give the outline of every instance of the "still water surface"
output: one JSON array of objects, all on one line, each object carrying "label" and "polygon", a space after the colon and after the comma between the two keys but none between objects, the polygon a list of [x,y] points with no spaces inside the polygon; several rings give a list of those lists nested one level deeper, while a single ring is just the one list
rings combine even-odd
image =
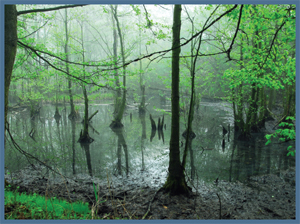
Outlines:
[{"label": "still water surface", "polygon": [[[55,110],[54,105],[43,105],[39,116],[34,121],[30,119],[28,110],[10,112],[9,116],[10,128],[16,141],[22,149],[60,170],[64,175],[71,176],[81,179],[90,175],[106,182],[108,177],[116,182],[120,180],[129,182],[136,186],[146,185],[154,187],[160,186],[166,181],[169,157],[170,124],[171,120],[170,113],[152,108],[154,104],[159,108],[170,112],[170,105],[161,105],[154,102],[148,106],[148,110],[145,116],[139,116],[137,107],[132,106],[128,107],[122,121],[124,127],[122,131],[114,132],[109,128],[112,118],[113,106],[109,104],[94,104],[89,107],[90,115],[97,110],[100,111],[93,117],[89,132],[94,141],[87,147],[77,143],[82,126],[81,121],[71,122],[67,117],[70,111],[69,107],[60,106],[59,111],[62,116],[58,123],[53,117]],[[195,114],[193,129],[196,135],[192,142],[187,164],[186,171],[190,179],[197,180],[207,183],[212,183],[215,179],[231,181],[245,181],[251,176],[272,173],[276,173],[281,169],[285,169],[296,164],[294,158],[286,157],[287,144],[272,144],[265,146],[264,134],[254,134],[250,142],[234,141],[233,122],[232,111],[228,103],[220,102],[202,102]],[[28,165],[27,159],[13,148],[8,140],[5,146],[5,165],[10,172],[17,171]],[[155,121],[164,114],[164,122],[166,126],[162,132],[151,132],[151,125],[149,117],[150,112]],[[76,106],[82,118],[84,109],[83,104],[77,104]],[[181,118],[181,134],[185,129],[185,120]],[[222,125],[229,131],[224,135]],[[182,144],[181,151],[182,153],[185,145]],[[179,140],[184,144],[184,137]],[[35,130],[33,136],[31,130]]]}]

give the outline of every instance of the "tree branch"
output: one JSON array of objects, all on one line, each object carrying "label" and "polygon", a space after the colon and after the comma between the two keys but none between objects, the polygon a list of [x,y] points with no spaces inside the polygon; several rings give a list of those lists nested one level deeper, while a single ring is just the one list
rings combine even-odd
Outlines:
[{"label": "tree branch", "polygon": [[23,39],[27,38],[27,37],[32,35],[33,34],[37,32],[42,28],[49,22],[47,20],[43,25],[36,30],[29,34],[24,37],[18,38],[19,39]]},{"label": "tree branch", "polygon": [[[45,58],[40,55],[36,50],[30,47],[27,48],[29,49],[41,59],[44,61],[50,66],[56,70],[61,72],[67,75],[84,83],[89,84],[95,85],[99,87],[106,87],[107,89],[107,86],[105,86],[99,85],[94,82],[87,82],[87,81],[73,75],[72,75],[69,73],[59,68],[58,68],[51,63]],[[19,44],[23,44],[22,43],[18,41]]]},{"label": "tree branch", "polygon": [[239,28],[242,15],[242,12],[244,5],[242,5],[241,4],[239,17],[236,29],[234,36],[234,38],[233,38],[230,46],[228,50],[227,51],[228,61],[232,60],[230,57],[230,53],[232,49],[232,47],[236,38]]},{"label": "tree branch", "polygon": [[[152,57],[154,55],[159,55],[154,59],[156,59],[161,56],[166,54],[166,53],[178,48],[178,47],[177,47],[173,48],[161,51],[155,52],[149,54],[135,59],[128,62],[123,65],[114,68],[102,69],[96,73],[100,72],[114,70],[119,69],[125,67],[134,62],[135,62],[139,61],[143,59]],[[194,35],[189,39],[185,42],[179,46],[180,47],[186,45],[192,40],[197,37],[209,28],[215,23],[221,19],[224,16],[232,11],[236,8],[238,8],[236,4],[235,6],[228,10],[222,14],[217,18],[210,23],[210,24]],[[39,56],[38,52],[47,54],[60,60],[71,64],[82,65],[84,65],[83,64],[72,62],[67,61],[59,57],[43,51],[37,50],[19,41],[17,42],[22,46],[27,48],[34,52],[35,54],[43,60],[47,62],[50,66],[56,69],[57,68],[40,55]],[[85,65],[88,66],[106,66],[104,65]],[[62,70],[60,71],[68,75],[73,76],[69,74]],[[84,83],[97,85],[98,84],[84,82]],[[76,5],[72,7],[80,6],[84,6],[82,5]],[[80,80],[79,78],[74,76],[75,79],[79,79]],[[219,54],[221,53],[216,53]],[[99,86],[102,87],[104,86]]]},{"label": "tree branch", "polygon": [[268,53],[263,63],[260,67],[263,68],[264,64],[266,63],[267,59],[268,58],[270,54],[276,38],[278,33],[285,24],[286,22],[285,20],[281,25],[276,31],[272,40],[272,42],[268,51]]},{"label": "tree branch", "polygon": [[[234,10],[237,6],[236,4],[235,6],[228,10],[222,14],[208,25],[208,26],[204,28],[200,31],[194,35],[189,39],[178,47],[173,48],[161,51],[155,52],[152,53],[135,59],[128,62],[123,65],[126,66],[127,66],[132,63],[135,62],[139,61],[143,59],[148,58],[154,55],[161,54],[159,55],[164,55],[164,54],[180,47],[184,46],[190,42],[192,40],[197,37],[202,33],[208,29],[210,27],[224,16]],[[103,69],[102,71],[113,70],[111,69]],[[113,69],[118,69],[123,67],[124,66],[120,66],[116,68]]]},{"label": "tree branch", "polygon": [[93,67],[106,66],[112,66],[110,65],[97,65],[83,64],[69,61],[62,58],[60,58],[60,57],[50,53],[36,49],[34,47],[27,45],[20,41],[18,41],[18,44],[22,46],[23,47],[30,49],[30,50],[38,52],[49,55],[50,56],[60,60],[67,63],[77,65],[84,66],[82,65],[87,66]]},{"label": "tree branch", "polygon": [[17,12],[17,16],[24,14],[32,13],[37,12],[42,12],[53,11],[66,8],[70,8],[86,6],[88,4],[83,4],[85,5],[68,5],[56,7],[51,8],[39,9],[28,10],[20,11]]}]

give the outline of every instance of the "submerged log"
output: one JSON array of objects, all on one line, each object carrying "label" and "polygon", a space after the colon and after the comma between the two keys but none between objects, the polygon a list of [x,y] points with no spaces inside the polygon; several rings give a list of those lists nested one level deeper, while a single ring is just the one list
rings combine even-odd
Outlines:
[{"label": "submerged log", "polygon": [[150,115],[150,118],[151,122],[152,130],[156,130],[156,124],[152,117],[151,113]]},{"label": "submerged log", "polygon": [[159,116],[158,121],[157,129],[160,130],[161,123],[160,122],[160,118]]},{"label": "submerged log", "polygon": [[156,133],[156,129],[152,129],[150,138],[150,142],[152,142],[153,138],[154,138]]},{"label": "submerged log", "polygon": [[159,117],[157,129],[159,130],[163,130],[164,124],[164,114],[163,117],[160,123],[160,119]]},{"label": "submerged log", "polygon": [[[88,122],[90,122],[93,117],[98,113],[98,110],[96,111],[88,118]],[[84,119],[83,118],[82,123],[84,123]]]},{"label": "submerged log", "polygon": [[228,131],[226,129],[223,125],[221,125],[223,130],[223,137],[226,133],[227,134]]},{"label": "submerged log", "polygon": [[90,116],[88,120],[89,120],[89,123],[93,117],[98,113],[98,110],[96,111]]}]

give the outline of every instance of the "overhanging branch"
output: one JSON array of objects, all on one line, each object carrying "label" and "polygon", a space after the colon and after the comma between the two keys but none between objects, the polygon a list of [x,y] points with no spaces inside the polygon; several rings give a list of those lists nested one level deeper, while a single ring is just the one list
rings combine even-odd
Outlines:
[{"label": "overhanging branch", "polygon": [[233,38],[230,46],[228,50],[227,51],[228,61],[232,60],[230,57],[230,53],[232,49],[232,47],[236,38],[239,28],[242,15],[242,12],[244,5],[242,5],[241,4],[239,17],[236,29],[234,36],[234,38]]},{"label": "overhanging branch", "polygon": [[85,6],[88,4],[84,4],[82,5],[68,5],[56,7],[51,8],[39,9],[28,10],[20,11],[17,12],[17,16],[30,13],[41,12],[53,11],[66,8],[70,8],[79,7]]},{"label": "overhanging branch", "polygon": [[[30,47],[27,48],[29,49],[36,55],[41,59],[47,63],[48,65],[56,70],[61,72],[67,75],[84,83],[89,84],[95,85],[99,87],[108,87],[106,86],[99,85],[94,82],[88,82],[85,80],[70,74],[70,73],[67,72],[55,66],[51,63],[45,58],[39,54],[36,50]],[[18,42],[21,46],[22,43],[18,41]]]},{"label": "overhanging branch", "polygon": [[62,58],[56,55],[52,54],[51,53],[36,49],[35,48],[24,43],[20,41],[18,41],[18,44],[25,48],[27,48],[33,51],[34,51],[48,55],[66,63],[71,64],[82,66],[98,67],[101,66],[112,66],[110,65],[99,65],[85,64],[74,62],[69,61]]},{"label": "overhanging branch", "polygon": [[286,22],[287,21],[283,21],[283,23],[281,25],[276,31],[272,40],[270,47],[268,51],[268,53],[263,63],[260,67],[263,68],[263,67],[267,60],[270,54],[276,38],[278,33],[282,28],[285,24]]}]

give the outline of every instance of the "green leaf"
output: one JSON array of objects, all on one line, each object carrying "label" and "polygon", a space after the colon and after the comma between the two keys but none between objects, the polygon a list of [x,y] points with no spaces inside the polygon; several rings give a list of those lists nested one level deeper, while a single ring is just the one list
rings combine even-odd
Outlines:
[{"label": "green leaf", "polygon": [[271,143],[271,140],[269,140],[264,144],[267,145]]}]

